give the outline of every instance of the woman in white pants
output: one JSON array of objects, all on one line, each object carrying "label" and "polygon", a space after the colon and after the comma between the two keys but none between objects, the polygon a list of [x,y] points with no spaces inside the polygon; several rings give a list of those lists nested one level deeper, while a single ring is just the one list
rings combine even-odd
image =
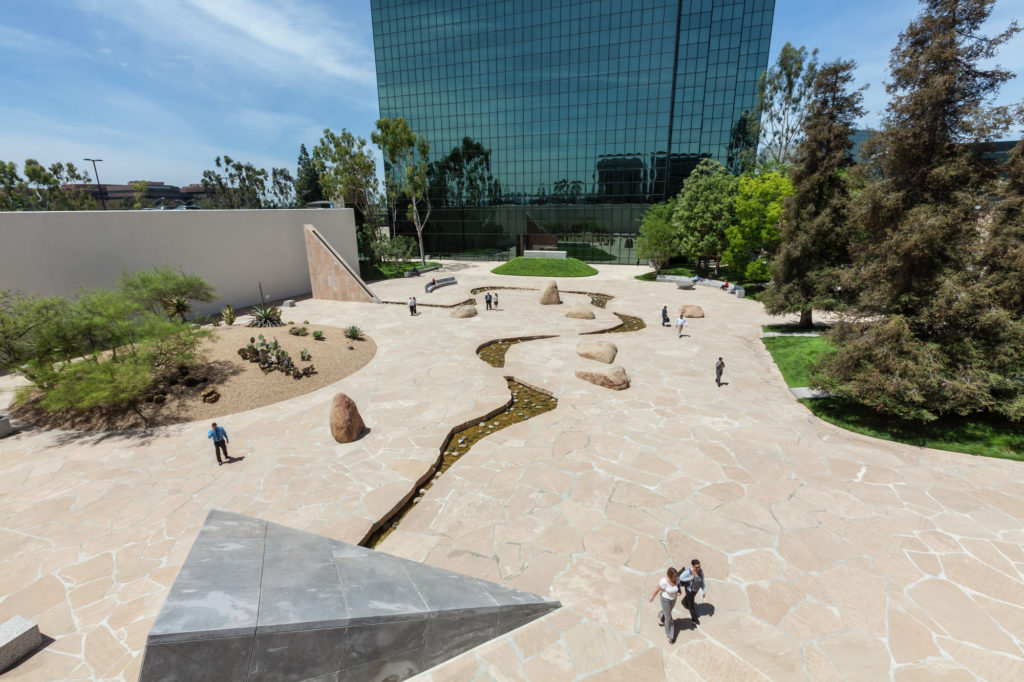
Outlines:
[{"label": "woman in white pants", "polygon": [[660,579],[658,585],[648,601],[652,602],[660,591],[662,611],[659,615],[659,624],[664,626],[667,639],[670,643],[674,643],[675,635],[674,621],[672,615],[672,610],[680,591],[680,586],[678,580],[678,573],[675,568],[669,567],[666,572],[666,576]]}]

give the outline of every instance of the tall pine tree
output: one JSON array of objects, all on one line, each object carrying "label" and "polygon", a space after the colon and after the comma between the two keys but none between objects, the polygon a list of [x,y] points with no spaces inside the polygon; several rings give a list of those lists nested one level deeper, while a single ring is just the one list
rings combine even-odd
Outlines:
[{"label": "tall pine tree", "polygon": [[946,414],[999,413],[1015,419],[1024,416],[1024,383],[1014,379],[1024,371],[1024,323],[1000,302],[982,266],[989,199],[997,193],[998,170],[988,143],[1006,133],[1019,109],[989,105],[1002,84],[1014,77],[1008,70],[982,67],[1018,29],[1015,25],[993,38],[981,34],[995,0],[922,0],[922,11],[901,36],[891,55],[890,101],[879,132],[865,145],[866,173],[872,180],[851,204],[851,219],[861,234],[854,251],[854,262],[843,282],[857,296],[852,316],[838,325],[832,337],[839,348],[813,377],[816,385],[891,415],[929,421]]},{"label": "tall pine tree", "polygon": [[321,187],[319,174],[310,157],[305,145],[301,143],[297,166],[297,171],[294,183],[295,193],[295,202],[297,207],[305,207],[308,203],[324,200],[323,191]]},{"label": "tall pine tree", "polygon": [[848,210],[850,181],[846,169],[852,165],[850,136],[858,119],[864,114],[861,91],[848,89],[853,81],[855,62],[839,60],[826,65],[816,72],[803,130],[803,139],[796,150],[790,177],[796,193],[786,201],[780,234],[781,242],[772,262],[772,282],[762,299],[771,314],[800,312],[800,326],[811,327],[813,322],[813,310],[836,310],[841,304],[840,274],[851,262],[849,247],[851,237]]}]

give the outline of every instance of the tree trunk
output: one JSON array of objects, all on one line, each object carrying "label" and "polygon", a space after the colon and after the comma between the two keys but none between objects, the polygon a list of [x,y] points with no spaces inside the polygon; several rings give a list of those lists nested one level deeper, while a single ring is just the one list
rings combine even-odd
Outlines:
[{"label": "tree trunk", "polygon": [[417,233],[419,249],[420,256],[422,265],[425,266],[425,255],[422,236],[422,228],[417,225]]},{"label": "tree trunk", "polygon": [[806,310],[801,310],[800,315],[799,327],[804,328],[809,328],[813,327],[813,321],[812,317],[813,309],[804,309]]}]

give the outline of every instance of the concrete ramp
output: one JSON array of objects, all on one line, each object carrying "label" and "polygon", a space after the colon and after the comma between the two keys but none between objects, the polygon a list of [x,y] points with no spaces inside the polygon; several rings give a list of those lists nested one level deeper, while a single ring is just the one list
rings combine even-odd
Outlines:
[{"label": "concrete ramp", "polygon": [[560,607],[560,603],[536,595],[239,514],[216,510],[210,512],[149,634],[139,681],[253,680],[403,680],[514,629]]},{"label": "concrete ramp", "polygon": [[372,294],[359,275],[337,252],[312,224],[304,224],[304,232],[307,257],[313,298],[332,300],[380,303],[378,299]]}]

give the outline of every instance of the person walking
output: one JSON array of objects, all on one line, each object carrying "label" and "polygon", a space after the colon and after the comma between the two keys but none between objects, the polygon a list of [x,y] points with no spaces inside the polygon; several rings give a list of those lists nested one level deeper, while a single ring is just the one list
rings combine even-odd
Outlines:
[{"label": "person walking", "polygon": [[486,310],[491,310],[492,308],[492,295],[488,292],[485,296]]},{"label": "person walking", "polygon": [[680,587],[678,571],[672,567],[668,567],[665,577],[661,578],[649,600],[652,604],[656,595],[661,594],[661,610],[659,614],[659,625],[664,626],[667,639],[670,643],[674,643],[675,635],[675,629],[672,611],[680,591]]},{"label": "person walking", "polygon": [[416,302],[414,297],[410,297],[407,304],[408,305],[410,316],[415,315],[415,310]]},{"label": "person walking", "polygon": [[715,365],[716,383],[719,386],[721,386],[721,380],[725,365],[723,358],[719,357]]},{"label": "person walking", "polygon": [[493,299],[493,309],[496,310],[498,309],[498,294],[494,292]]},{"label": "person walking", "polygon": [[208,438],[213,440],[215,447],[215,455],[220,466],[225,462],[221,458],[221,452],[226,460],[230,461],[233,459],[228,455],[227,446],[229,440],[225,429],[213,421],[211,429],[208,432]]},{"label": "person walking", "polygon": [[671,326],[669,315],[667,310],[667,306],[663,306],[661,313],[662,319],[662,326]]},{"label": "person walking", "polygon": [[693,559],[691,562],[691,568],[685,570],[679,577],[679,581],[685,588],[685,595],[683,599],[682,605],[689,610],[691,619],[695,626],[700,624],[695,600],[697,591],[701,589],[703,599],[706,600],[707,591],[704,574],[699,559]]},{"label": "person walking", "polygon": [[680,312],[680,314],[676,322],[676,326],[678,330],[678,338],[682,338],[684,329],[688,326],[688,323],[684,316]]},{"label": "person walking", "polygon": [[418,304],[417,300],[414,296],[412,299],[412,314],[417,316],[418,312]]}]

